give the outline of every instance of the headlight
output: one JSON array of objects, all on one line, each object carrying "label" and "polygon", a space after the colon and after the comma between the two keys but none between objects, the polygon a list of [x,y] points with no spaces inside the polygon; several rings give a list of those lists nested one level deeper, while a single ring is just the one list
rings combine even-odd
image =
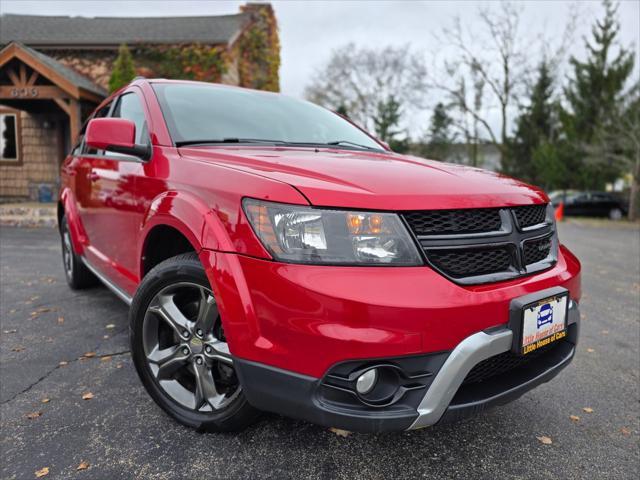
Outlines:
[{"label": "headlight", "polygon": [[278,260],[294,263],[350,264],[399,265],[409,266],[421,265],[422,261],[414,243],[397,215],[388,213],[379,213],[331,210],[259,201],[246,198],[243,202],[243,208],[255,232],[268,251]]}]

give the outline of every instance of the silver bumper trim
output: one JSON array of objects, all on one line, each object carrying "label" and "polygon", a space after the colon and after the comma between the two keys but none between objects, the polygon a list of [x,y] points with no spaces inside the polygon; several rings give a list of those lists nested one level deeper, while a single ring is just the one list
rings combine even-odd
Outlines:
[{"label": "silver bumper trim", "polygon": [[[513,333],[510,329],[504,328],[503,329],[479,332],[468,337],[464,340],[453,350],[436,376],[422,400],[417,409],[419,416],[409,428],[409,430],[430,426],[438,422],[448,407],[460,386],[471,369],[481,361],[511,349]],[[567,324],[577,323],[579,319],[578,305],[570,299]]]},{"label": "silver bumper trim", "polygon": [[511,330],[505,329],[489,333],[479,332],[468,337],[459,344],[451,353],[440,370],[418,407],[419,415],[409,429],[415,429],[435,424],[441,418],[466,376],[473,367],[481,361],[510,349],[513,335]]}]

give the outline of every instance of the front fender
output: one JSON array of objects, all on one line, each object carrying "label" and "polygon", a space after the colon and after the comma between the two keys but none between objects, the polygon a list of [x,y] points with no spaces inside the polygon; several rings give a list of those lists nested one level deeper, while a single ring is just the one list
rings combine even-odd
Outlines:
[{"label": "front fender", "polygon": [[192,194],[175,191],[168,191],[159,195],[151,201],[144,215],[141,227],[140,243],[138,247],[138,258],[142,259],[142,255],[149,232],[155,227],[160,225],[174,228],[187,238],[198,253],[203,247],[203,231],[211,229],[215,229],[215,236],[209,236],[217,240],[214,244],[217,250],[221,242],[225,244],[226,233],[216,225],[216,221],[210,214],[210,208],[202,201]]}]

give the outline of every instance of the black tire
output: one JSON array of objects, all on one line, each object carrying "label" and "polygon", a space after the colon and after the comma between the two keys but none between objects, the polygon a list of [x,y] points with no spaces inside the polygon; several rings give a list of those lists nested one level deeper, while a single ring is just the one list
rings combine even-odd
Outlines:
[{"label": "black tire", "polygon": [[95,276],[86,266],[78,254],[74,250],[72,242],[70,240],[70,233],[67,221],[65,216],[63,216],[60,225],[60,229],[63,266],[67,282],[71,289],[75,290],[79,290],[95,286],[99,282]]},{"label": "black tire", "polygon": [[162,291],[176,284],[189,283],[198,285],[210,290],[210,286],[203,267],[200,262],[196,253],[192,252],[170,258],[155,266],[144,278],[136,292],[130,310],[130,343],[133,361],[137,372],[146,390],[156,403],[168,414],[183,425],[202,431],[212,432],[235,431],[241,430],[255,422],[259,417],[259,412],[248,403],[240,386],[237,394],[230,402],[218,410],[204,412],[189,408],[176,401],[159,384],[152,372],[145,350],[143,335],[143,326],[148,309],[153,299]]}]

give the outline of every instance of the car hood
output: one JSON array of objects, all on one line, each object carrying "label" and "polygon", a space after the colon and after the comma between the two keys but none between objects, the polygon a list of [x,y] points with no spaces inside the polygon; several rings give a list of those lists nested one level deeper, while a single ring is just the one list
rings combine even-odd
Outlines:
[{"label": "car hood", "polygon": [[287,183],[302,193],[311,204],[321,206],[392,210],[401,210],[494,207],[544,203],[548,200],[545,193],[539,189],[503,175],[475,168],[391,153],[319,148],[251,147],[223,147],[217,146],[180,148],[180,155],[195,160],[214,163]]}]

